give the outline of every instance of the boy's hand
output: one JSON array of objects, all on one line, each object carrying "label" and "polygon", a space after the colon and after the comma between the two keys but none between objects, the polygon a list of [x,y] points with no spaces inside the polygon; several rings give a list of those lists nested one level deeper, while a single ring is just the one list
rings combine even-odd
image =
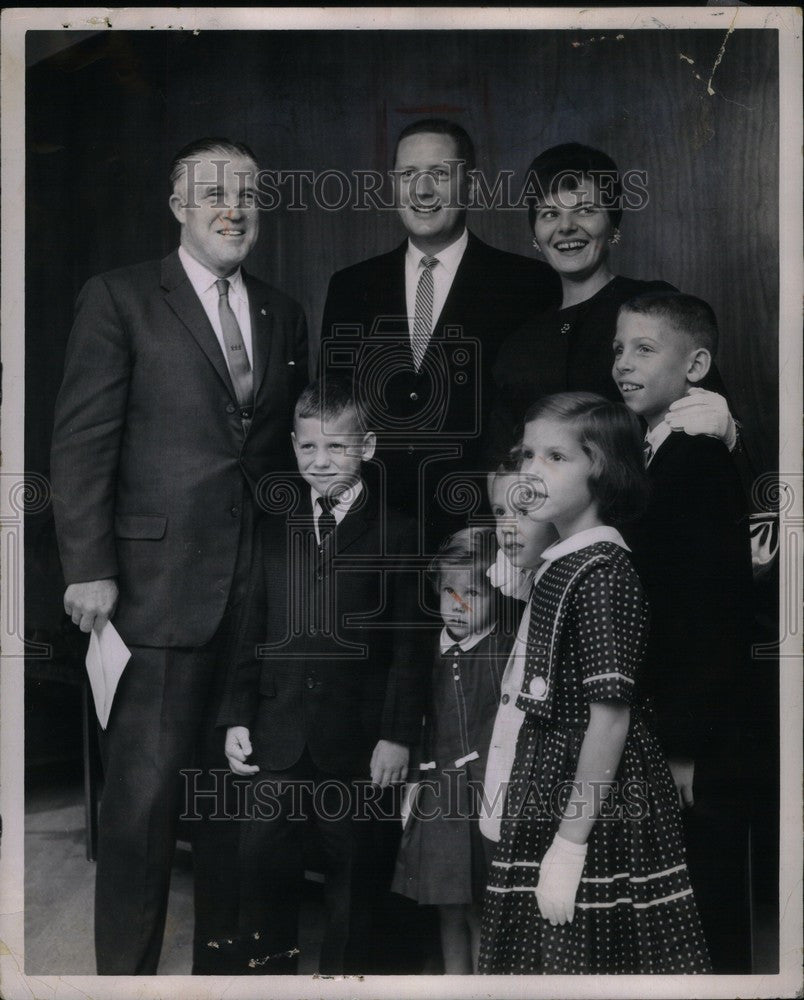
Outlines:
[{"label": "boy's hand", "polygon": [[232,771],[240,775],[249,775],[259,771],[259,766],[246,764],[246,759],[252,752],[249,729],[241,726],[227,728],[225,744],[225,753]]},{"label": "boy's hand", "polygon": [[697,387],[691,387],[685,396],[671,404],[665,419],[673,431],[681,431],[691,436],[702,434],[721,439],[731,452],[737,442],[737,429],[724,397],[716,393]]},{"label": "boy's hand", "polygon": [[668,764],[678,793],[680,809],[691,808],[694,804],[693,788],[694,772],[694,760],[689,758],[668,758]]},{"label": "boy's hand", "polygon": [[372,782],[384,788],[394,782],[405,781],[408,773],[409,753],[409,748],[405,745],[381,739],[376,745],[371,758],[370,769]]}]

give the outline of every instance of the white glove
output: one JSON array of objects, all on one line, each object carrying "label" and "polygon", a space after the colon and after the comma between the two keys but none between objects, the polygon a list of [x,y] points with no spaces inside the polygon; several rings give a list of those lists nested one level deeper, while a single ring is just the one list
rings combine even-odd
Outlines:
[{"label": "white glove", "polygon": [[697,387],[689,388],[687,395],[672,403],[664,419],[673,431],[681,431],[691,436],[702,434],[720,439],[731,452],[737,441],[737,428],[724,397],[716,393]]},{"label": "white glove", "polygon": [[513,565],[502,548],[498,548],[496,561],[489,568],[486,573],[492,585],[501,591],[504,596],[513,597],[520,601],[525,602],[529,599],[534,575],[532,570],[523,570]]},{"label": "white glove", "polygon": [[573,921],[575,900],[585,861],[588,846],[573,843],[563,838],[557,832],[541,863],[539,881],[535,892],[541,916],[549,921],[553,926]]}]

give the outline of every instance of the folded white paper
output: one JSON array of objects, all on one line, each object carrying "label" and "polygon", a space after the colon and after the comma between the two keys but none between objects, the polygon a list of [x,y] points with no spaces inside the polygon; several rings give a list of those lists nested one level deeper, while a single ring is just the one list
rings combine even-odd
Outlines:
[{"label": "folded white paper", "polygon": [[99,633],[93,628],[90,637],[89,646],[86,658],[86,666],[95,705],[97,717],[102,728],[106,729],[115,693],[121,676],[131,654],[111,622],[107,622]]}]

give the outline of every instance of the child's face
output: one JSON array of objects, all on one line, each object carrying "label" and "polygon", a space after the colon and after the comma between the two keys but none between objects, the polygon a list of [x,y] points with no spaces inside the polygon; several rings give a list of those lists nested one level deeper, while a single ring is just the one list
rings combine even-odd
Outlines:
[{"label": "child's face", "polygon": [[338,496],[360,480],[362,462],[371,458],[375,447],[375,436],[371,433],[364,433],[360,430],[354,410],[347,409],[336,417],[323,417],[319,415],[294,418],[294,430],[291,436],[299,470],[303,478],[322,495]]},{"label": "child's face", "polygon": [[490,503],[495,518],[497,540],[511,563],[521,569],[532,569],[540,563],[542,552],[556,541],[556,534],[552,525],[533,520],[519,503],[523,491],[529,494],[530,488],[518,474],[495,476],[490,493]]},{"label": "child's face", "polygon": [[533,496],[523,499],[523,506],[527,506],[529,518],[539,522],[552,522],[562,538],[598,524],[597,505],[591,493],[589,482],[593,469],[592,460],[582,448],[575,428],[570,421],[544,416],[526,424],[523,437],[521,474],[530,480]]},{"label": "child's face", "polygon": [[461,640],[472,634],[482,632],[492,621],[494,605],[493,589],[487,580],[473,567],[446,567],[439,575],[439,590],[440,612],[443,621],[451,636],[457,640]]},{"label": "child's face", "polygon": [[614,346],[614,361],[612,374],[627,407],[646,420],[651,430],[663,419],[671,403],[685,395],[690,385],[689,376],[696,382],[695,359],[700,351],[692,347],[685,336],[668,327],[667,322],[655,317],[638,314],[625,310],[618,316]]}]

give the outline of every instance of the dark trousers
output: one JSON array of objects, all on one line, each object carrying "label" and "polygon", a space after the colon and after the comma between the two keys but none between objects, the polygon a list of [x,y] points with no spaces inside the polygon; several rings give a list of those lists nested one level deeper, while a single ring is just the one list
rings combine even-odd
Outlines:
[{"label": "dark trousers", "polygon": [[[95,899],[95,940],[97,972],[101,975],[156,975],[162,944],[178,822],[181,813],[194,814],[187,792],[193,783],[181,771],[228,767],[223,754],[224,734],[213,729],[225,668],[225,655],[248,573],[253,533],[251,508],[244,504],[245,515],[229,607],[212,641],[194,649],[134,647],[116,693],[107,731],[99,733],[105,784],[100,807]],[[196,918],[193,971],[225,973],[205,946],[207,940],[237,925],[237,823],[197,819],[189,821],[194,851]],[[207,803],[197,814],[207,817],[211,811]]]},{"label": "dark trousers", "polygon": [[340,974],[349,970],[348,948],[350,940],[365,923],[364,906],[365,824],[354,820],[354,786],[348,777],[342,779],[319,770],[306,750],[294,767],[280,772],[262,771],[253,777],[249,813],[252,818],[242,827],[240,849],[241,876],[240,922],[242,937],[250,947],[251,972],[267,975],[296,973],[299,950],[299,910],[303,879],[305,838],[314,831],[320,845],[325,871],[324,895],[326,915],[319,967],[322,974]]}]

